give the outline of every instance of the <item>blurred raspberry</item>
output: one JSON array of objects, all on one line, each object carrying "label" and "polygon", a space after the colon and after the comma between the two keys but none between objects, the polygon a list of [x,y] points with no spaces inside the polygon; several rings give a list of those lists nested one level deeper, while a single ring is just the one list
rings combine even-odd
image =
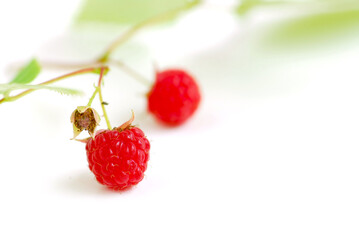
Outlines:
[{"label": "blurred raspberry", "polygon": [[196,110],[197,109],[201,99],[199,88],[194,78],[185,71],[176,69],[170,69],[157,73],[157,74],[155,83],[150,91],[148,95],[148,111],[152,113],[158,119],[162,122],[169,125],[180,125],[193,115]]}]

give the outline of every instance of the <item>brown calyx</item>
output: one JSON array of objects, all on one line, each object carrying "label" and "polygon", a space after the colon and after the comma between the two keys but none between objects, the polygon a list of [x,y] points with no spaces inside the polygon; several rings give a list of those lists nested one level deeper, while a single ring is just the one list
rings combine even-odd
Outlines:
[{"label": "brown calyx", "polygon": [[83,130],[87,130],[92,133],[93,133],[97,125],[97,123],[95,119],[94,114],[91,108],[88,108],[85,112],[81,113],[80,111],[76,111],[75,114],[75,118],[74,125],[79,129]]}]

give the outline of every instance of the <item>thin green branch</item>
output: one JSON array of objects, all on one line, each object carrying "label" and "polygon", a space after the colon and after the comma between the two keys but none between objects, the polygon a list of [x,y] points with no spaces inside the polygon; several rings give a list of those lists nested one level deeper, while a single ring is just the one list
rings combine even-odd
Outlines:
[{"label": "thin green branch", "polygon": [[127,74],[134,78],[135,79],[139,82],[147,87],[151,87],[152,85],[151,81],[149,80],[145,77],[139,73],[122,62],[123,61],[113,60],[112,59],[108,62],[111,64],[112,63],[114,64]]},{"label": "thin green branch", "polygon": [[188,9],[200,3],[202,1],[198,0],[193,0],[177,8],[170,10],[141,22],[135,25],[118,38],[113,41],[98,60],[99,62],[103,63],[107,62],[109,57],[117,47],[121,45],[128,40],[140,30],[145,27],[162,21],[165,19],[167,19],[176,15],[180,12]]},{"label": "thin green branch", "polygon": [[100,73],[100,75],[97,89],[98,89],[99,98],[101,106],[103,113],[108,129],[112,129],[107,113],[105,107],[104,100],[103,102],[102,90],[101,86],[104,72],[106,70],[103,68],[101,68]]},{"label": "thin green branch", "polygon": [[[105,70],[108,70],[108,67],[100,67],[102,68],[97,67],[93,67],[91,68],[86,68],[69,73],[52,79],[39,84],[37,85],[47,85],[52,84],[59,81],[67,78],[87,73],[99,73],[97,72],[101,69],[102,74]],[[14,96],[5,96],[4,98],[0,99],[0,104],[7,101],[14,101],[29,94],[38,89],[28,89]]]},{"label": "thin green branch", "polygon": [[99,91],[99,89],[97,86],[91,97],[89,100],[88,105],[87,103],[87,107],[91,107],[93,101],[95,97]]}]

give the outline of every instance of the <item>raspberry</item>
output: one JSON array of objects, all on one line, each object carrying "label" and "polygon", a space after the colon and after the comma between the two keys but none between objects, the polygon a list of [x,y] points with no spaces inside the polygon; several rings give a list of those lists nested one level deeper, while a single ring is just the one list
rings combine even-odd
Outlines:
[{"label": "raspberry", "polygon": [[186,121],[190,117],[191,117],[198,107],[201,99],[199,88],[194,78],[184,71],[176,69],[170,69],[157,73],[155,83],[150,91],[148,95],[148,111],[152,113],[158,119],[162,122],[169,125],[179,125]]},{"label": "raspberry", "polygon": [[149,157],[150,145],[142,130],[136,127],[129,126],[123,130],[119,128],[112,130],[102,130],[98,131],[95,137],[88,140],[86,147],[87,156],[90,170],[93,172],[98,182],[115,190],[121,190],[137,184],[143,179]]}]

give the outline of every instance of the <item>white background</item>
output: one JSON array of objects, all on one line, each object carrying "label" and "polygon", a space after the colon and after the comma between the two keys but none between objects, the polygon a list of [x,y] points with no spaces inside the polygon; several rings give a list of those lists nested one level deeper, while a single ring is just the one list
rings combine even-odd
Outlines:
[{"label": "white background", "polygon": [[[86,104],[97,76],[87,75],[67,80],[58,85],[83,89],[88,94],[84,97],[69,97],[43,91],[37,92],[18,101],[1,105],[0,146],[0,239],[287,239],[359,239],[359,211],[358,116],[359,84],[359,34],[352,33],[349,38],[339,39],[334,45],[300,51],[262,51],[257,40],[260,34],[271,22],[259,11],[244,21],[230,13],[223,1],[212,1],[207,6],[185,15],[173,25],[145,30],[116,53],[116,57],[123,60],[149,78],[153,75],[152,64],[155,60],[160,69],[177,66],[187,69],[195,75],[202,89],[203,101],[197,114],[186,124],[178,128],[167,128],[160,125],[145,111],[145,94],[147,89],[114,68],[106,77],[104,92],[113,125],[118,125],[130,118],[130,110],[134,109],[137,117],[135,121],[145,132],[151,143],[151,157],[145,179],[137,186],[125,192],[114,192],[98,184],[88,169],[84,145],[70,140],[73,131],[68,117],[77,106]],[[38,56],[42,59],[81,61],[98,55],[110,40],[119,34],[108,28],[93,30],[85,28],[70,31],[72,18],[79,6],[79,1],[12,0],[0,2],[0,49],[1,83],[9,81],[13,73],[9,69],[9,64]],[[53,70],[44,72],[37,81],[45,80],[70,70]]]}]

